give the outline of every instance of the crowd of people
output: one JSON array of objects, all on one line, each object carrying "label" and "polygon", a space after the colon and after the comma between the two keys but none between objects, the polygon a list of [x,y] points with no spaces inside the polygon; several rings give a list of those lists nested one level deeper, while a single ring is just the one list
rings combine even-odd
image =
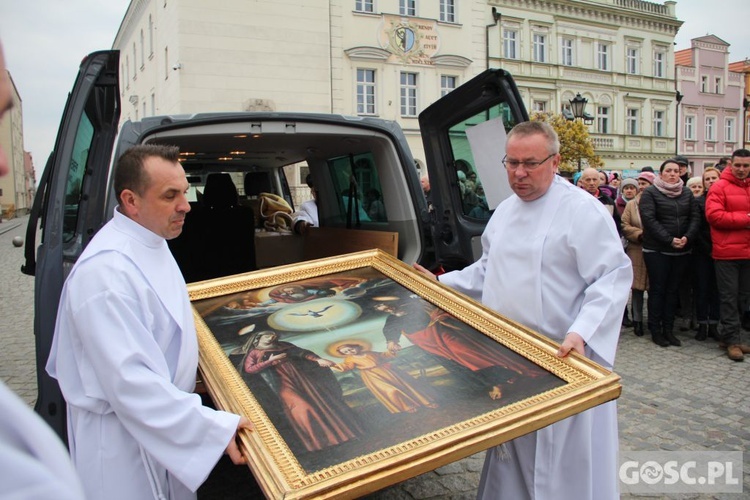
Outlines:
[{"label": "crowd of people", "polygon": [[[590,168],[574,175],[572,182],[598,199],[610,212],[633,268],[630,308],[624,311],[622,326],[632,327],[636,336],[643,336],[647,331],[655,344],[664,347],[682,345],[676,331],[694,331],[695,340],[715,339],[733,361],[742,361],[750,349],[743,339],[743,329],[750,329],[750,150],[740,149],[714,167],[707,167],[700,176],[690,177],[688,159],[680,155],[664,161],[655,173],[652,167],[644,167],[636,177],[623,178],[618,172],[609,173]],[[647,296],[648,315],[644,315],[644,300]]]}]

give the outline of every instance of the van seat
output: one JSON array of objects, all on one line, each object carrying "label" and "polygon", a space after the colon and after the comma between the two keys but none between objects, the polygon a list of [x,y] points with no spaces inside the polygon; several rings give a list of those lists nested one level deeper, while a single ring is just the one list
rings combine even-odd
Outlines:
[{"label": "van seat", "polygon": [[255,227],[253,213],[250,208],[239,206],[237,190],[228,173],[213,173],[208,176],[203,194],[202,205],[195,206],[187,216],[182,234],[170,242],[170,247],[187,282],[201,281],[256,270],[254,241]]}]

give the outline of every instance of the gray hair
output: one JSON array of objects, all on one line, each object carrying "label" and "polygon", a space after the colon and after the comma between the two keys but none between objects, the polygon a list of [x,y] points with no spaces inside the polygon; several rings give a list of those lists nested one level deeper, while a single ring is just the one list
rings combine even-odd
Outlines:
[{"label": "gray hair", "polygon": [[560,144],[558,136],[553,127],[546,122],[538,121],[526,121],[518,124],[509,132],[507,138],[509,142],[513,136],[526,137],[536,135],[542,135],[547,139],[548,147],[548,152],[551,154],[558,154],[560,150]]}]

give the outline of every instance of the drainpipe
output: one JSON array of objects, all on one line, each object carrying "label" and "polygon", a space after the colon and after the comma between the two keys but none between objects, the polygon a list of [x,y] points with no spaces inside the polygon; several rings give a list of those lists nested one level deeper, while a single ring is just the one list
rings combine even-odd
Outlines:
[{"label": "drainpipe", "polygon": [[[486,69],[489,69],[490,65],[489,40],[489,29],[493,27],[497,26],[498,22],[501,18],[501,14],[498,12],[496,7],[492,7],[492,14],[494,22],[490,24],[486,25],[485,32],[486,37],[485,43],[486,41]],[[501,48],[501,55],[502,53],[502,46]]]},{"label": "drainpipe", "polygon": [[676,141],[675,146],[675,155],[679,155],[679,132],[681,128],[679,117],[680,116],[679,109],[680,104],[684,96],[679,90],[676,90],[675,96],[676,100],[676,133],[675,137]]}]

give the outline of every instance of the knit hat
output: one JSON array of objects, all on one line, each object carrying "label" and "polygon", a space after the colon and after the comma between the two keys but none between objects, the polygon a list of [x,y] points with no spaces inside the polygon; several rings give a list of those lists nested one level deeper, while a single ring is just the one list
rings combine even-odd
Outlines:
[{"label": "knit hat", "polygon": [[642,172],[638,175],[637,179],[639,180],[642,179],[650,183],[651,184],[653,184],[656,177],[654,173],[653,172],[649,172],[645,171],[647,172]]},{"label": "knit hat", "polygon": [[573,185],[577,185],[578,181],[579,181],[581,176],[582,176],[582,172],[578,172],[573,175]]},{"label": "knit hat", "polygon": [[638,188],[638,184],[635,178],[627,178],[622,181],[620,188],[622,190],[627,186],[632,186],[636,188],[637,189]]}]

